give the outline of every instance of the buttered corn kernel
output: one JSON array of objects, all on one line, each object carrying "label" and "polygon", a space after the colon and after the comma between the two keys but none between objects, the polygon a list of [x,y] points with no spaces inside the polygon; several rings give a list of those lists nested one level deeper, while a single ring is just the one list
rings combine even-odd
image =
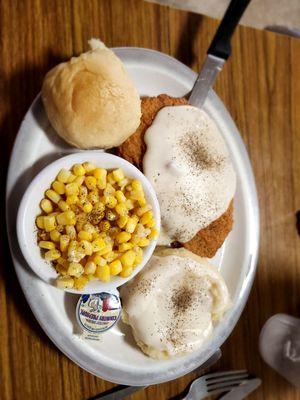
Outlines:
[{"label": "buttered corn kernel", "polygon": [[74,281],[74,288],[78,290],[82,290],[85,287],[89,280],[88,277],[81,275],[83,276],[81,276],[77,278],[75,276]]},{"label": "buttered corn kernel", "polygon": [[93,175],[96,179],[96,180],[100,179],[104,179],[106,180],[107,175],[107,171],[105,169],[101,168],[95,168],[92,173]]},{"label": "buttered corn kernel", "polygon": [[55,216],[46,216],[43,218],[44,230],[47,232],[49,232],[55,229],[56,225],[56,221]]},{"label": "buttered corn kernel", "polygon": [[99,189],[103,189],[102,190],[106,188],[107,180],[107,172],[105,169],[101,168],[96,168],[93,172],[93,176],[96,178],[97,186]]},{"label": "buttered corn kernel", "polygon": [[84,270],[83,266],[80,263],[72,262],[69,265],[68,269],[67,271],[68,275],[72,276],[79,277],[83,274]]},{"label": "buttered corn kernel", "polygon": [[76,239],[76,235],[77,235],[75,227],[72,225],[66,225],[65,228],[66,233],[71,240]]},{"label": "buttered corn kernel", "polygon": [[125,216],[120,216],[118,220],[117,219],[117,224],[120,228],[124,228],[127,223],[127,222],[129,218],[127,215],[123,215]]},{"label": "buttered corn kernel", "polygon": [[92,203],[91,203],[87,201],[88,202],[85,202],[82,208],[85,213],[90,213],[92,211],[93,207]]},{"label": "buttered corn kernel", "polygon": [[140,239],[140,237],[135,234],[132,234],[132,236],[130,242],[131,243],[132,243],[135,247]]},{"label": "buttered corn kernel", "polygon": [[98,266],[102,266],[108,263],[107,262],[98,252],[96,253],[94,253],[92,257],[93,262]]},{"label": "buttered corn kernel", "polygon": [[133,268],[131,267],[124,267],[119,274],[121,277],[125,278],[129,277],[132,273],[133,272]]},{"label": "buttered corn kernel", "polygon": [[41,209],[46,213],[48,213],[46,214],[52,213],[53,209],[53,207],[51,201],[48,199],[43,199],[40,204]]},{"label": "buttered corn kernel", "polygon": [[103,191],[104,196],[112,196],[114,195],[116,190],[115,189],[113,185],[109,183],[107,183],[106,187]]},{"label": "buttered corn kernel", "polygon": [[94,164],[90,162],[84,162],[82,165],[86,172],[87,173],[93,172],[92,171],[96,168]]},{"label": "buttered corn kernel", "polygon": [[112,209],[116,207],[118,202],[117,203],[117,199],[113,196],[109,195],[111,196],[107,196],[107,200],[106,203],[107,207],[111,208]]},{"label": "buttered corn kernel", "polygon": [[44,216],[38,216],[36,219],[36,224],[39,229],[45,229],[44,224]]},{"label": "buttered corn kernel", "polygon": [[99,228],[101,232],[107,232],[110,228],[111,225],[109,221],[101,221],[99,225]]},{"label": "buttered corn kernel", "polygon": [[59,251],[56,249],[52,249],[48,251],[47,251],[44,256],[44,258],[48,261],[53,261],[59,259],[61,255],[60,251]]},{"label": "buttered corn kernel", "polygon": [[147,205],[146,199],[144,198],[140,198],[138,201],[139,206],[142,207]]},{"label": "buttered corn kernel", "polygon": [[123,170],[119,168],[120,169],[117,169],[113,171],[112,172],[114,178],[116,182],[119,182],[125,178],[125,176]]},{"label": "buttered corn kernel", "polygon": [[124,203],[120,203],[115,206],[115,209],[117,213],[118,214],[122,216],[124,216],[128,214],[128,210],[125,204]]},{"label": "buttered corn kernel", "polygon": [[82,164],[76,164],[69,170],[62,169],[59,173],[49,189],[45,193],[46,198],[40,202],[42,214],[36,218],[36,224],[39,229],[38,243],[46,260],[52,261],[58,273],[57,286],[63,288],[83,289],[88,282],[95,279],[105,282],[109,282],[112,276],[129,277],[135,267],[141,263],[143,258],[143,250],[158,234],[153,216],[151,205],[147,204],[141,182],[136,179],[128,179],[121,168],[110,171],[97,167],[91,163],[87,162]]},{"label": "buttered corn kernel", "polygon": [[103,255],[103,257],[108,263],[113,261],[114,260],[118,257],[118,254],[113,251],[111,251]]},{"label": "buttered corn kernel", "polygon": [[57,259],[57,263],[61,265],[66,269],[67,269],[67,268],[69,264],[69,263],[65,258],[61,257]]},{"label": "buttered corn kernel", "polygon": [[43,249],[49,249],[47,250],[53,249],[55,248],[55,244],[53,242],[49,241],[43,241],[42,239],[39,243],[39,247]]},{"label": "buttered corn kernel", "polygon": [[142,193],[143,195],[143,190],[141,182],[138,180],[134,179],[131,183],[132,189],[135,190],[136,190]]},{"label": "buttered corn kernel", "polygon": [[77,184],[73,182],[72,183],[68,183],[65,187],[65,192],[67,196],[77,195],[76,196],[79,194],[79,188]]},{"label": "buttered corn kernel", "polygon": [[102,281],[105,282],[109,282],[110,280],[110,269],[108,265],[107,264],[103,266],[97,266],[96,272],[96,276]]},{"label": "buttered corn kernel", "polygon": [[93,249],[94,252],[98,252],[102,250],[106,247],[106,245],[105,241],[101,238],[99,238],[95,239],[92,243]]},{"label": "buttered corn kernel", "polygon": [[80,186],[81,188],[81,186],[84,182],[85,177],[83,176],[76,176],[75,180],[73,182],[77,184],[79,188]]},{"label": "buttered corn kernel", "polygon": [[119,274],[122,270],[122,264],[120,260],[116,260],[114,261],[113,261],[109,264],[110,274],[114,276]]},{"label": "buttered corn kernel", "polygon": [[129,218],[126,224],[125,230],[129,233],[133,233],[134,232],[138,222],[138,218],[136,216],[132,216],[134,217]]},{"label": "buttered corn kernel", "polygon": [[142,215],[148,211],[150,211],[152,209],[151,205],[144,205],[146,206],[139,207],[136,212],[137,216],[141,217]]},{"label": "buttered corn kernel", "polygon": [[62,265],[58,263],[55,266],[56,271],[61,275],[63,276],[67,275],[67,268],[66,268]]},{"label": "buttered corn kernel", "polygon": [[153,239],[154,239],[158,237],[158,230],[155,228],[154,228],[150,231],[152,232],[148,235],[148,239],[152,240]]},{"label": "buttered corn kernel", "polygon": [[122,191],[121,190],[117,190],[115,193],[115,196],[118,202],[120,203],[124,203],[126,201],[126,197]]},{"label": "buttered corn kernel", "polygon": [[45,193],[45,194],[50,200],[56,204],[61,200],[61,196],[53,190],[52,189],[48,189]]},{"label": "buttered corn kernel", "polygon": [[130,250],[126,252],[120,257],[120,260],[123,266],[126,267],[132,267],[134,263],[136,255],[136,253],[134,251]]},{"label": "buttered corn kernel", "polygon": [[83,227],[84,230],[92,234],[95,232],[95,227],[90,223],[88,222],[84,224]]},{"label": "buttered corn kernel", "polygon": [[50,234],[50,239],[54,242],[59,242],[61,234],[60,233],[58,230],[55,229],[51,231]]},{"label": "buttered corn kernel", "polygon": [[69,205],[65,202],[67,201],[61,200],[58,203],[58,207],[59,207],[61,211],[66,211],[70,209]]},{"label": "buttered corn kernel", "polygon": [[132,210],[134,207],[134,203],[132,199],[128,199],[125,201],[126,207],[129,209],[127,210]]},{"label": "buttered corn kernel", "polygon": [[148,239],[144,237],[145,238],[140,238],[137,243],[138,246],[141,247],[145,247],[149,245],[150,243],[149,239]]},{"label": "buttered corn kernel", "polygon": [[70,242],[70,239],[68,235],[61,235],[60,238],[60,250],[63,252],[67,249]]},{"label": "buttered corn kernel", "polygon": [[133,248],[133,244],[132,243],[124,242],[126,243],[121,243],[118,247],[118,251],[122,253],[123,252],[124,252]]},{"label": "buttered corn kernel", "polygon": [[84,253],[84,254],[89,256],[92,255],[95,250],[95,245],[86,240],[81,240],[79,244],[79,246],[82,250]]},{"label": "buttered corn kernel", "polygon": [[95,190],[97,185],[97,181],[95,177],[93,176],[87,176],[85,179],[85,183],[88,189],[91,190]]},{"label": "buttered corn kernel", "polygon": [[57,176],[57,180],[62,183],[67,183],[69,178],[71,174],[71,172],[65,169],[64,169],[60,170],[60,171]]},{"label": "buttered corn kernel", "polygon": [[131,234],[127,232],[123,232],[125,231],[118,233],[116,236],[116,240],[118,244],[121,244],[126,242],[130,240],[131,236]]},{"label": "buttered corn kernel", "polygon": [[96,272],[96,268],[97,268],[96,264],[92,261],[88,261],[85,266],[84,268],[84,272],[86,275],[93,274]]},{"label": "buttered corn kernel", "polygon": [[72,172],[77,176],[81,176],[85,175],[86,171],[83,165],[79,164],[75,164],[72,169]]},{"label": "buttered corn kernel", "polygon": [[70,174],[68,178],[67,183],[71,183],[74,182],[75,178],[76,180],[76,175],[75,175],[71,173]]},{"label": "buttered corn kernel", "polygon": [[67,205],[72,205],[77,203],[79,199],[78,200],[78,196],[74,194],[75,195],[69,195],[66,197],[66,201]]},{"label": "buttered corn kernel", "polygon": [[147,211],[147,212],[143,214],[140,220],[140,222],[144,225],[145,225],[152,220],[153,216],[152,211]]},{"label": "buttered corn kernel", "polygon": [[61,225],[74,225],[76,222],[76,220],[74,224],[75,217],[75,213],[72,210],[68,210],[68,211],[63,212],[56,216],[57,223]]},{"label": "buttered corn kernel", "polygon": [[93,211],[96,213],[101,213],[105,211],[105,205],[102,203],[98,201],[98,202],[94,204]]},{"label": "buttered corn kernel", "polygon": [[106,244],[105,247],[104,246],[101,250],[97,251],[97,254],[101,256],[106,254],[112,251],[112,245],[108,244]]},{"label": "buttered corn kernel", "polygon": [[84,240],[91,241],[92,239],[92,233],[82,230],[78,232],[78,237],[80,240]]},{"label": "buttered corn kernel", "polygon": [[78,193],[79,200],[86,200],[86,199],[88,195],[88,189],[84,186],[80,185],[82,186],[79,186],[79,195]]},{"label": "buttered corn kernel", "polygon": [[131,190],[129,195],[130,197],[130,199],[135,200],[144,200],[144,197],[143,192],[138,191],[140,190]]},{"label": "buttered corn kernel", "polygon": [[154,219],[152,219],[154,218],[150,219],[150,221],[145,224],[147,228],[153,228],[154,227],[156,223]]},{"label": "buttered corn kernel", "polygon": [[109,173],[107,176],[107,182],[113,185],[116,183],[116,179],[115,181],[114,177],[112,173]]},{"label": "buttered corn kernel", "polygon": [[110,221],[115,221],[117,218],[117,214],[115,213],[111,210],[107,210],[105,214],[107,220]]},{"label": "buttered corn kernel", "polygon": [[99,203],[99,204],[101,204],[104,206],[104,210],[105,208],[104,204],[98,202],[100,201],[98,200],[100,200],[99,194],[97,190],[92,190],[94,191],[90,191],[87,197],[88,201],[94,205]]},{"label": "buttered corn kernel", "polygon": [[54,191],[60,195],[64,194],[65,192],[65,187],[64,183],[58,181],[54,181],[52,184],[52,187]]},{"label": "buttered corn kernel", "polygon": [[133,267],[134,268],[142,262],[143,254],[140,254],[142,255],[137,254],[134,262]]},{"label": "buttered corn kernel", "polygon": [[74,279],[67,275],[63,276],[61,276],[57,278],[56,283],[57,287],[64,289],[68,289],[73,288],[74,284]]}]

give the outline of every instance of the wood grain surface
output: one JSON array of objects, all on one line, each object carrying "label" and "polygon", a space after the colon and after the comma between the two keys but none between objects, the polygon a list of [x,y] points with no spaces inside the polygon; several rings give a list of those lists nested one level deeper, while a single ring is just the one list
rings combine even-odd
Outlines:
[{"label": "wood grain surface", "polygon": [[[9,157],[21,120],[40,88],[45,72],[59,62],[87,49],[87,39],[98,36],[109,46],[141,46],[159,50],[174,56],[194,69],[198,70],[217,25],[217,21],[197,15],[147,3],[140,0],[21,0],[1,0],[0,5],[0,72],[1,192],[0,331],[0,398],[4,400],[68,399],[72,400],[87,399],[112,387],[111,383],[99,379],[82,370],[67,358],[53,345],[39,326],[29,308],[19,286],[10,257],[5,233],[4,204],[5,179]],[[267,318],[280,311],[300,317],[300,264],[299,237],[296,230],[296,212],[300,207],[300,44],[299,40],[271,33],[240,27],[233,38],[233,54],[217,81],[216,90],[226,105],[240,130],[249,152],[255,173],[261,210],[261,242],[258,272],[248,303],[238,324],[224,346],[222,359],[213,369],[230,369],[245,368],[262,378],[264,384],[250,399],[289,400],[300,399],[300,393],[266,365],[259,356],[258,341],[260,331]],[[175,381],[151,387],[131,397],[136,400],[176,399],[194,376],[190,374]]]}]

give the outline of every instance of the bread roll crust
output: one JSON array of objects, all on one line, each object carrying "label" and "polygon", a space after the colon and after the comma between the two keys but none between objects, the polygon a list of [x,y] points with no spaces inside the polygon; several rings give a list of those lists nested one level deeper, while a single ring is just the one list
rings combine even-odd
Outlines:
[{"label": "bread roll crust", "polygon": [[59,135],[70,144],[79,148],[109,148],[118,146],[126,140],[139,126],[141,114],[141,102],[137,91],[119,58],[108,48],[103,47],[94,49],[57,66],[48,72],[44,80],[42,88],[42,99],[50,122]]}]

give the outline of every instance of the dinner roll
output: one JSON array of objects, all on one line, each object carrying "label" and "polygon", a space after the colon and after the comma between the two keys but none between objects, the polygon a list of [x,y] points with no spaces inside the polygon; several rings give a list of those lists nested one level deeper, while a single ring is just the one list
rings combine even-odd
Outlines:
[{"label": "dinner roll", "polygon": [[141,104],[138,92],[119,58],[100,41],[93,39],[89,42],[91,50],[58,65],[48,72],[44,80],[42,88],[42,100],[50,122],[59,135],[70,144],[79,148],[109,148],[118,146],[123,142],[136,130],[140,123],[141,111]]}]

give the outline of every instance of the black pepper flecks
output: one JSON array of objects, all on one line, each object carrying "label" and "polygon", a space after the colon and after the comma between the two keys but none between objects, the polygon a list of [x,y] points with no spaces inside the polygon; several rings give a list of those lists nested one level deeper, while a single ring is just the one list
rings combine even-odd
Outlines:
[{"label": "black pepper flecks", "polygon": [[226,160],[225,157],[211,152],[209,148],[204,142],[201,136],[198,132],[188,132],[183,136],[179,139],[179,145],[183,148],[183,152],[184,156],[190,167],[192,171],[195,169],[204,169],[209,170],[216,169],[220,169]]}]

